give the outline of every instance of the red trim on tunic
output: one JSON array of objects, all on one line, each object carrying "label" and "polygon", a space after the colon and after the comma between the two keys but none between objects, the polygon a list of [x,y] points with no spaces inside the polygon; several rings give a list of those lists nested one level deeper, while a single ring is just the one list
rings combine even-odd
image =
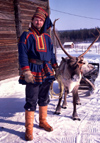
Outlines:
[{"label": "red trim on tunic", "polygon": [[36,44],[37,42],[36,46],[36,50],[39,52],[47,52],[47,48],[44,36],[43,37],[43,33],[41,36],[35,35],[36,37]]},{"label": "red trim on tunic", "polygon": [[[33,34],[36,41],[36,50],[39,52],[47,52],[47,48],[46,41],[44,35],[44,34],[39,35],[39,37],[36,32],[38,31],[35,32],[35,30],[31,28],[30,28]],[[47,34],[45,34],[45,35],[49,35]]]},{"label": "red trim on tunic", "polygon": [[21,68],[22,70],[29,69],[30,69],[29,66],[26,66]]},{"label": "red trim on tunic", "polygon": [[46,35],[50,37],[51,38],[49,34],[45,33],[43,34]]},{"label": "red trim on tunic", "polygon": [[47,77],[46,74],[49,73],[50,73],[50,76],[54,76],[54,75],[53,71],[49,68],[47,64],[46,64],[44,68],[44,69],[41,70],[41,72],[32,72],[32,73],[34,77],[34,81],[37,82],[41,82]]},{"label": "red trim on tunic", "polygon": [[25,40],[25,44],[26,44],[29,37],[32,33],[32,32],[28,34]]},{"label": "red trim on tunic", "polygon": [[[42,83],[44,79],[46,79],[47,76],[45,75],[49,73],[51,75],[49,76],[54,76],[54,75],[53,71],[49,68],[47,64],[45,66],[41,71],[42,72],[32,72],[32,73],[34,77],[34,81],[37,83]],[[25,79],[24,75],[21,75],[20,78],[21,80],[25,80]]]}]

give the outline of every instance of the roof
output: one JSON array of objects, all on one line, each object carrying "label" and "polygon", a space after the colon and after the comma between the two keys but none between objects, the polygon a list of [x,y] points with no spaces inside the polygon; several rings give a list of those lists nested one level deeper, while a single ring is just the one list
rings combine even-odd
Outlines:
[{"label": "roof", "polygon": [[67,45],[71,45],[75,43],[72,42],[66,42],[65,41],[64,46]]}]

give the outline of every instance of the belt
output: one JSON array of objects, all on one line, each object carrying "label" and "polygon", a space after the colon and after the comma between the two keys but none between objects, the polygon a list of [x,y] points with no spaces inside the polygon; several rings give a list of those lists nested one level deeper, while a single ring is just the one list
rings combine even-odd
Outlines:
[{"label": "belt", "polygon": [[[38,59],[29,59],[29,62],[32,63],[39,65],[43,64],[45,61],[42,61]],[[50,63],[50,61],[46,62],[49,63]]]}]

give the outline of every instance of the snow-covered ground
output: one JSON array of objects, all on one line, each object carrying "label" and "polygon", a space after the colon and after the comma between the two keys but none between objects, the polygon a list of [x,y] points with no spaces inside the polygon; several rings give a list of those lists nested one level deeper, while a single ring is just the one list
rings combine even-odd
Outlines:
[{"label": "snow-covered ground", "polygon": [[[33,132],[34,140],[29,142],[36,143],[100,143],[100,75],[99,75],[95,82],[95,88],[94,92],[92,92],[90,96],[89,96],[85,90],[83,92],[79,91],[80,98],[81,100],[81,105],[77,105],[77,109],[79,116],[81,119],[81,121],[73,121],[71,118],[73,109],[72,98],[72,93],[68,94],[67,101],[68,101],[68,105],[67,109],[62,109],[62,111],[60,115],[55,115],[54,113],[58,100],[59,99],[52,98],[48,107],[48,115],[47,119],[50,124],[54,129],[52,132],[47,132],[42,129],[41,130],[38,126],[39,122],[38,117],[39,119],[38,110],[38,105],[36,110],[35,115]],[[23,107],[25,103],[25,86],[18,83],[18,79],[19,77],[9,79],[0,81],[0,143],[24,143],[26,142],[24,138],[25,126],[24,127],[25,122],[24,115],[25,117],[24,109]],[[94,52],[90,52],[84,57],[90,62],[100,63],[100,55]],[[60,63],[62,55],[63,57],[65,56],[63,52],[59,49],[57,49],[57,55],[58,63],[59,61]],[[58,84],[55,80],[54,84],[54,88],[55,92],[59,92]],[[82,54],[81,53],[75,53],[75,51],[70,50],[69,53],[74,56]]]}]

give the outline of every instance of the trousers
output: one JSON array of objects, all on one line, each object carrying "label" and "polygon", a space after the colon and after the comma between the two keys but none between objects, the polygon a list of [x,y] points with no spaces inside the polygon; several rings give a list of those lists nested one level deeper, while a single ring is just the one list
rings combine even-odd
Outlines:
[{"label": "trousers", "polygon": [[25,92],[26,96],[26,102],[24,106],[24,109],[30,111],[35,111],[36,109],[37,104],[40,106],[47,106],[49,104],[50,100],[49,95],[49,91],[51,83],[46,80],[45,82],[39,85],[34,84],[30,83],[29,82],[26,86]]}]

